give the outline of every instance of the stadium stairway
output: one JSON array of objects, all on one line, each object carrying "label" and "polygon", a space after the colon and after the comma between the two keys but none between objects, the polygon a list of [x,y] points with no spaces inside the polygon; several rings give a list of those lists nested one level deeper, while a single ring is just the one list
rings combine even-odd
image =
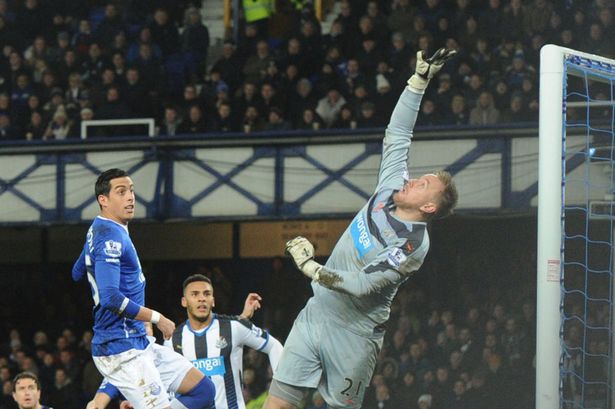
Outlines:
[{"label": "stadium stairway", "polygon": [[[223,42],[225,38],[224,17],[224,0],[202,0],[201,12],[203,24],[207,26],[210,34],[210,47],[208,59],[208,65],[210,66],[220,57]],[[333,9],[327,15],[321,23],[323,33],[328,33],[332,22],[339,15],[340,4],[336,1],[333,6]]]}]

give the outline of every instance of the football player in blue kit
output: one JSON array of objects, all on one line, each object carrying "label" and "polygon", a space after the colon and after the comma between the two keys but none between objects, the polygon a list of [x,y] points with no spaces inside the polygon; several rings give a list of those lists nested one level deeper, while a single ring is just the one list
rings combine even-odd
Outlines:
[{"label": "football player in blue kit", "polygon": [[[93,311],[94,318],[92,346],[93,359],[99,372],[121,392],[135,408],[160,409],[201,409],[214,406],[215,388],[211,380],[195,368],[186,358],[170,349],[150,342],[147,338],[144,322],[150,322],[161,331],[165,339],[169,339],[175,329],[175,324],[160,313],[145,306],[145,280],[136,250],[129,236],[128,223],[134,218],[136,201],[133,181],[125,171],[118,169],[109,169],[99,176],[95,185],[95,196],[100,208],[100,214],[95,218],[87,232],[85,245],[72,270],[73,279],[77,281],[86,277],[90,285],[94,304]],[[167,391],[174,393],[175,397],[170,399]]]}]

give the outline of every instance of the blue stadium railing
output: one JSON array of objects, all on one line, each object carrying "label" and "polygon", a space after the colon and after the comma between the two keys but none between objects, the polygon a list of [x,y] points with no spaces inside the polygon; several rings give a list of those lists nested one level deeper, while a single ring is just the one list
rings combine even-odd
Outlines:
[{"label": "blue stadium railing", "polygon": [[[98,212],[93,193],[93,185],[98,173],[110,167],[124,168],[134,177],[141,211],[139,217],[153,220],[198,219],[254,219],[314,218],[347,216],[363,205],[375,186],[384,129],[351,130],[304,131],[196,135],[169,137],[119,137],[82,140],[11,142],[0,143],[0,224],[67,223],[88,220]],[[460,212],[526,212],[534,209],[537,191],[537,129],[535,124],[521,124],[514,127],[471,128],[435,127],[418,129],[412,145],[410,168],[411,175],[445,168],[454,174],[461,194]]]}]

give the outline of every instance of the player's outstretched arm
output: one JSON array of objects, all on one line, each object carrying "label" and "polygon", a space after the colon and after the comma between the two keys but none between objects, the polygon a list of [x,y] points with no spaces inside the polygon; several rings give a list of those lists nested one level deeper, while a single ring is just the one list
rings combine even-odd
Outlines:
[{"label": "player's outstretched arm", "polygon": [[359,271],[343,271],[333,270],[318,263],[314,260],[314,246],[305,238],[300,236],[286,243],[286,251],[292,258],[298,268],[309,278],[330,289],[356,296],[360,296],[376,292],[388,285],[396,283],[404,279],[410,273],[419,268],[410,255],[405,253],[409,250],[398,248],[392,249],[388,254]]},{"label": "player's outstretched arm", "polygon": [[430,81],[443,66],[445,62],[457,53],[453,50],[441,48],[431,58],[426,58],[423,51],[417,52],[417,60],[415,73],[411,76],[394,109],[385,133],[383,144],[383,151],[379,174],[377,191],[386,186],[393,188],[399,188],[404,182],[404,177],[407,177],[407,169],[408,155],[414,128],[418,114],[422,97]]},{"label": "player's outstretched arm", "polygon": [[260,300],[261,302],[262,298],[259,294],[255,293],[249,293],[244,303],[244,308],[242,312],[239,316],[240,318],[251,319],[256,311],[261,308]]}]

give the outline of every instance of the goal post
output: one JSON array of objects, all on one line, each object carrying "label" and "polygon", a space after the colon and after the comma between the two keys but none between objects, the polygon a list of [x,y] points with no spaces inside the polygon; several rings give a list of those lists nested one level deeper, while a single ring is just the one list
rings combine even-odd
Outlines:
[{"label": "goal post", "polygon": [[615,261],[613,196],[615,192],[615,90],[615,60],[553,45],[546,45],[541,50],[540,61],[538,215],[537,258],[536,399],[536,409],[576,408],[615,408],[614,378],[615,372],[615,338],[613,334],[615,281],[612,276]]},{"label": "goal post", "polygon": [[561,353],[560,340],[560,278],[562,247],[561,239],[562,227],[562,144],[564,108],[563,100],[564,68],[564,49],[547,44],[541,51],[539,99],[539,156],[537,242],[537,257],[536,374],[536,409],[559,409],[559,365]]}]

